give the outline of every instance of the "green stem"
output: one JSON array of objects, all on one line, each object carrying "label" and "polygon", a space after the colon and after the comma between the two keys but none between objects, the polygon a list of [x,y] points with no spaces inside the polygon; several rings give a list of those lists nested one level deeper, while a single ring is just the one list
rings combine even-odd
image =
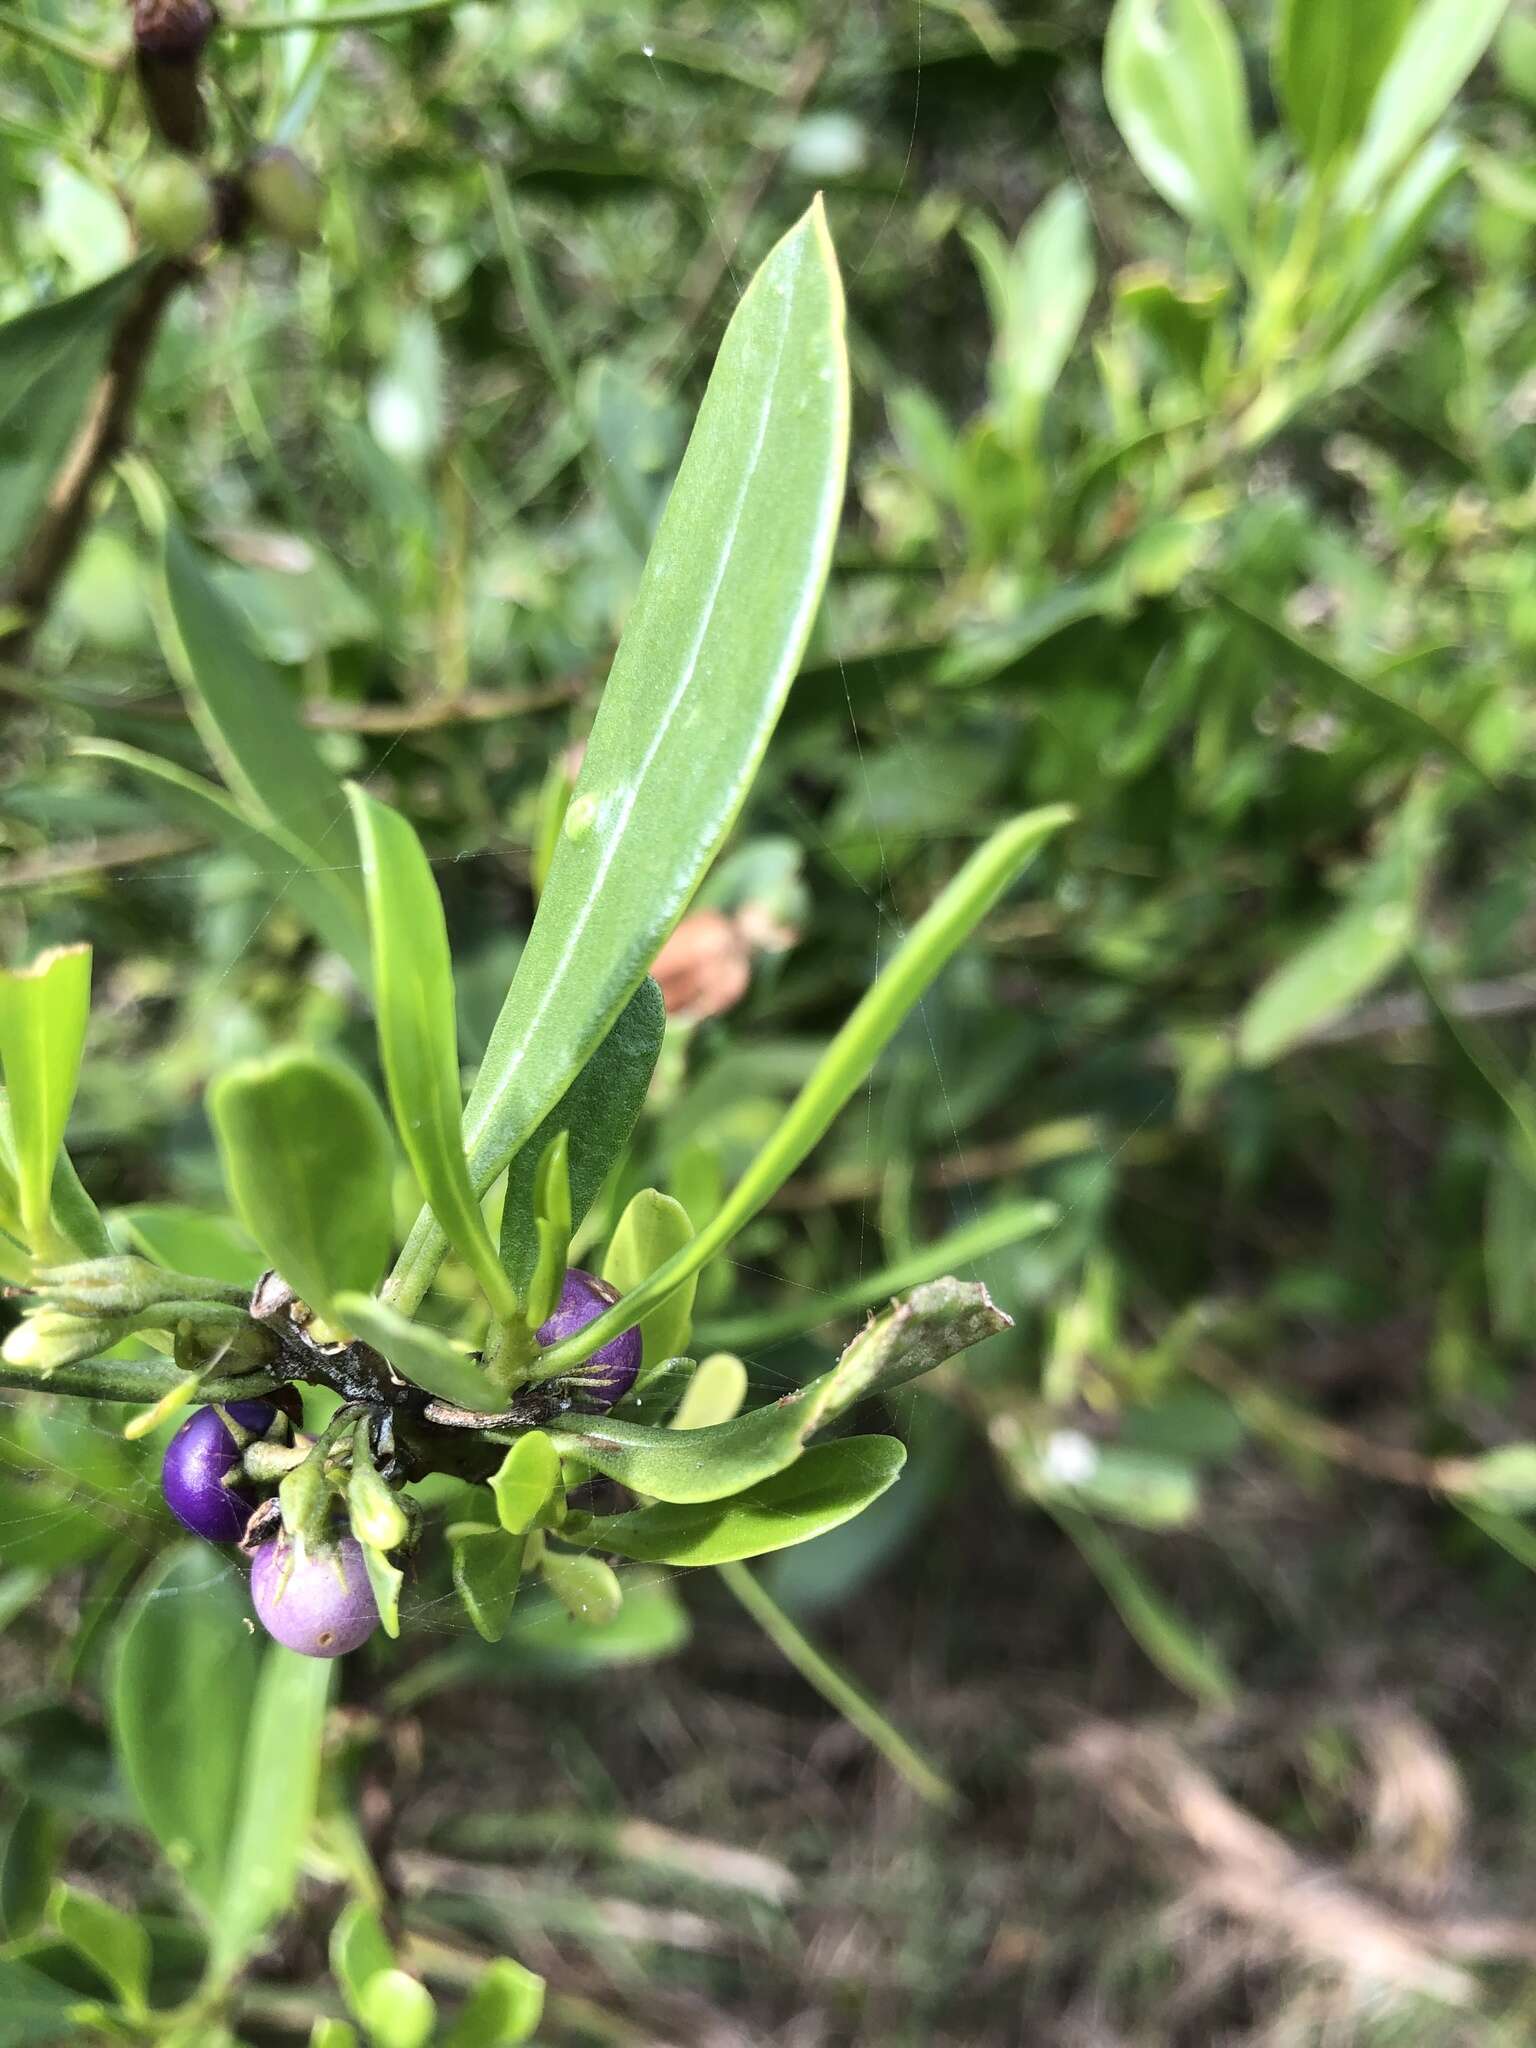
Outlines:
[{"label": "green stem", "polygon": [[273,35],[304,31],[331,31],[352,28],[379,28],[452,11],[462,0],[396,0],[386,0],[386,4],[343,6],[317,14],[259,15],[224,20],[220,25],[224,32],[235,35]]},{"label": "green stem", "polygon": [[767,1202],[824,1135],[935,977],[1044,841],[1073,817],[1070,807],[1058,805],[1035,810],[1009,822],[978,848],[923,915],[831,1042],[815,1070],[718,1211],[695,1236],[604,1315],[540,1356],[537,1379],[565,1372],[626,1331],[719,1253]]},{"label": "green stem", "polygon": [[720,1579],[799,1674],[880,1752],[904,1780],[924,1801],[953,1813],[963,1805],[959,1791],[932,1766],[843,1671],[816,1647],[740,1562],[716,1566]]},{"label": "green stem", "polygon": [[23,16],[8,7],[0,7],[0,30],[80,65],[101,72],[112,72],[118,69],[118,59],[96,50],[51,27]]},{"label": "green stem", "polygon": [[[179,1384],[184,1376],[171,1360],[126,1360],[98,1359],[60,1367],[46,1375],[0,1361],[0,1387],[23,1389],[39,1393],[141,1405],[156,1402]],[[210,1404],[268,1393],[283,1382],[266,1373],[250,1373],[200,1381],[199,1398]]]}]

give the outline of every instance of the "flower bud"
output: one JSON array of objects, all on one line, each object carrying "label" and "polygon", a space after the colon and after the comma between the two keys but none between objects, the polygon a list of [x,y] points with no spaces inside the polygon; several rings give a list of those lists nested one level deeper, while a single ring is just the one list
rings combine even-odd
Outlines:
[{"label": "flower bud", "polygon": [[43,1307],[24,1319],[0,1344],[0,1356],[7,1364],[47,1375],[56,1368],[100,1355],[118,1341],[122,1333],[121,1326],[94,1318],[73,1315],[51,1307]]},{"label": "flower bud", "polygon": [[370,1463],[354,1463],[347,1489],[347,1501],[352,1532],[360,1543],[382,1552],[392,1551],[406,1542],[410,1531],[408,1519],[397,1496]]},{"label": "flower bud", "polygon": [[188,257],[213,235],[217,218],[213,188],[194,166],[181,157],[169,156],[152,161],[138,177],[131,196],[134,217],[144,242],[169,257]]},{"label": "flower bud", "polygon": [[211,0],[132,0],[132,21],[135,65],[147,115],[156,134],[173,149],[192,155],[201,149],[207,137],[207,115],[202,92],[199,61],[219,18]]},{"label": "flower bud", "polygon": [[252,218],[276,238],[300,247],[310,245],[317,237],[324,209],[325,189],[318,176],[291,151],[281,147],[268,147],[252,158],[243,175],[243,190]]},{"label": "flower bud", "polygon": [[[164,1303],[194,1300],[205,1283],[170,1271],[130,1254],[83,1261],[39,1269],[34,1276],[33,1291],[46,1299],[48,1305],[76,1316],[138,1315]],[[214,1293],[221,1296],[228,1291],[215,1286]]]}]

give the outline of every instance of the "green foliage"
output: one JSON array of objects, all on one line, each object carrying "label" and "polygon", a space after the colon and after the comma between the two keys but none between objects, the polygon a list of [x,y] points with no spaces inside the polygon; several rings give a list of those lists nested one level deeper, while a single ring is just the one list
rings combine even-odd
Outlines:
[{"label": "green foliage", "polygon": [[68,1256],[68,1247],[53,1222],[53,1188],[65,1127],[75,1094],[89,1011],[92,952],[79,945],[47,952],[28,969],[0,972],[0,1068],[3,1072],[21,1232],[38,1258]]}]

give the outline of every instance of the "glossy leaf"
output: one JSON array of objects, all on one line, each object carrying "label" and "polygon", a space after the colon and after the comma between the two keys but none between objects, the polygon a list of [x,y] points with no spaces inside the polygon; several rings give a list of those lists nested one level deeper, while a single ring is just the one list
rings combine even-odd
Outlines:
[{"label": "glossy leaf", "polygon": [[622,1609],[623,1597],[619,1582],[611,1567],[594,1555],[550,1549],[545,1551],[541,1563],[542,1579],[573,1620],[586,1626],[606,1626],[615,1621]]},{"label": "glossy leaf", "polygon": [[525,1540],[491,1524],[461,1523],[448,1526],[447,1535],[451,1550],[453,1582],[465,1610],[478,1634],[489,1643],[501,1640],[521,1585]]},{"label": "glossy leaf", "polygon": [[23,1229],[35,1257],[68,1257],[69,1248],[56,1231],[52,1217],[54,1177],[76,1087],[90,1006],[91,948],[71,945],[44,953],[28,969],[0,970],[0,1063],[3,1067]]},{"label": "glossy leaf", "polygon": [[[670,1259],[683,1251],[693,1236],[691,1221],[679,1202],[653,1189],[644,1189],[632,1198],[614,1231],[604,1260],[602,1277],[622,1295],[629,1295]],[[686,1351],[697,1279],[694,1274],[640,1319],[644,1367],[651,1368]]]},{"label": "glossy leaf", "polygon": [[153,262],[146,257],[77,294],[34,309],[0,325],[0,588],[23,549],[85,415],[97,379],[105,364],[113,332],[140,290]]},{"label": "glossy leaf", "polygon": [[[848,391],[841,288],[820,200],[767,256],[731,320],[625,627],[528,941],[465,1113],[471,1183],[482,1192],[522,1147],[602,1042],[685,907],[740,809],[805,646],[827,573],[842,504],[848,432]],[[419,1224],[391,1287],[407,1309],[422,1297],[442,1250],[435,1233]]]},{"label": "glossy leaf", "polygon": [[544,1323],[558,1305],[567,1268],[572,1222],[572,1209],[568,1169],[569,1134],[562,1129],[551,1138],[540,1156],[535,1176],[534,1219],[539,1251],[525,1306],[525,1321],[535,1330]]},{"label": "glossy leaf", "polygon": [[824,1134],[939,971],[1039,849],[1073,814],[1067,806],[1051,806],[1023,815],[994,833],[967,861],[914,927],[829,1045],[812,1074],[719,1209],[679,1252],[642,1282],[632,1295],[573,1337],[542,1354],[540,1371],[568,1370],[641,1317],[716,1256],[772,1196]]},{"label": "glossy leaf", "polygon": [[534,1180],[545,1147],[558,1130],[568,1133],[567,1167],[572,1229],[582,1222],[628,1142],[642,1108],[660,1049],[665,1026],[665,1010],[658,984],[647,975],[632,996],[605,1038],[560,1100],[519,1151],[509,1167],[502,1217],[500,1251],[511,1282],[520,1295],[528,1291],[537,1256],[537,1237],[534,1225]]},{"label": "glossy leaf", "polygon": [[234,1066],[212,1083],[207,1102],[233,1207],[267,1259],[304,1301],[323,1313],[341,1291],[365,1292],[376,1283],[387,1257],[392,1230],[389,1184],[394,1160],[387,1124],[371,1093],[355,1072],[316,1052],[295,1050]]},{"label": "glossy leaf", "polygon": [[1415,8],[1416,0],[1308,0],[1282,0],[1273,34],[1273,65],[1278,95],[1284,107],[1288,127],[1314,168],[1323,168],[1360,135],[1379,81]]},{"label": "glossy leaf", "polygon": [[487,1965],[457,2016],[441,2037],[441,2048],[508,2048],[531,2039],[542,2018],[545,1999],[544,1979],[509,1958],[498,1958]]},{"label": "glossy leaf", "polygon": [[344,1291],[335,1298],[334,1309],[346,1327],[380,1352],[407,1379],[454,1406],[486,1414],[505,1410],[506,1399],[468,1355],[440,1332],[399,1315],[374,1298]]},{"label": "glossy leaf", "polygon": [[1104,87],[1111,114],[1140,170],[1170,206],[1196,224],[1219,230],[1236,253],[1246,250],[1250,234],[1252,147],[1246,89],[1236,36],[1220,0],[1116,0],[1105,42]]},{"label": "glossy leaf", "polygon": [[460,1135],[461,1097],[452,965],[441,900],[428,862],[410,822],[353,784],[347,788],[362,857],[374,968],[374,995],[381,1058],[398,1134],[438,1225],[474,1273],[497,1316],[504,1319],[517,1313],[517,1304],[471,1186]]},{"label": "glossy leaf", "polygon": [[1357,151],[1347,168],[1339,192],[1340,209],[1347,212],[1365,205],[1443,115],[1490,44],[1506,10],[1507,0],[1419,0],[1377,85]]},{"label": "glossy leaf", "polygon": [[322,942],[346,961],[361,983],[366,984],[370,974],[366,924],[359,901],[341,896],[314,863],[312,852],[278,825],[253,823],[225,793],[209,781],[156,756],[116,742],[90,738],[76,742],[75,751],[82,756],[113,762],[155,784],[156,800],[170,818],[183,820],[233,853],[272,888],[274,899],[289,905]]},{"label": "glossy leaf", "polygon": [[905,1459],[905,1449],[895,1438],[851,1437],[809,1449],[789,1468],[721,1502],[689,1505],[659,1504],[620,1515],[568,1522],[565,1533],[570,1541],[590,1540],[594,1548],[636,1560],[683,1566],[713,1565],[756,1556],[807,1540],[850,1519],[893,1484]]},{"label": "glossy leaf", "polygon": [[247,815],[260,825],[279,829],[307,855],[307,866],[326,890],[355,906],[360,888],[343,790],[301,724],[289,688],[252,647],[244,620],[214,584],[198,551],[172,520],[164,534],[165,650],[202,738]]},{"label": "glossy leaf", "polygon": [[501,1528],[514,1535],[524,1535],[544,1517],[555,1498],[561,1475],[559,1457],[548,1434],[536,1430],[527,1432],[512,1445],[490,1483]]},{"label": "glossy leaf", "polygon": [[141,1582],[119,1629],[111,1691],[111,1734],[120,1767],[146,1823],[194,1902],[210,1916],[220,1900],[243,1778],[245,1735],[258,1662],[258,1644],[250,1631],[244,1589],[234,1569],[206,1545],[187,1541],[164,1552]]},{"label": "glossy leaf", "polygon": [[329,1660],[302,1656],[274,1642],[265,1649],[253,1698],[225,1864],[225,1882],[214,1916],[209,1970],[216,1980],[226,1981],[258,1943],[270,1924],[291,1905],[301,1860],[317,1806],[324,1727],[334,1669]]}]

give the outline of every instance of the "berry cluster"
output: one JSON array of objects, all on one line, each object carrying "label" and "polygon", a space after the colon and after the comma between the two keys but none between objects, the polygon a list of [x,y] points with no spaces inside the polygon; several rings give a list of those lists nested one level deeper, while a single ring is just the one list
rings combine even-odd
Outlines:
[{"label": "berry cluster", "polygon": [[[180,1427],[166,1449],[162,1472],[163,1494],[172,1513],[192,1533],[214,1544],[245,1544],[248,1532],[261,1536],[250,1548],[252,1601],[259,1621],[277,1641],[308,1656],[335,1657],[360,1646],[377,1628],[379,1615],[362,1548],[352,1535],[338,1532],[323,1546],[294,1544],[276,1516],[276,1502],[258,1508],[252,1447],[290,1445],[300,1412],[296,1390],[285,1387],[269,1398],[241,1400],[198,1410]],[[631,1329],[598,1350],[563,1384],[575,1403],[590,1411],[605,1412],[627,1393],[638,1375],[642,1350],[641,1332]],[[589,1273],[570,1268],[556,1309],[535,1334],[544,1348],[571,1337],[607,1311],[619,1298],[613,1289]]]}]

